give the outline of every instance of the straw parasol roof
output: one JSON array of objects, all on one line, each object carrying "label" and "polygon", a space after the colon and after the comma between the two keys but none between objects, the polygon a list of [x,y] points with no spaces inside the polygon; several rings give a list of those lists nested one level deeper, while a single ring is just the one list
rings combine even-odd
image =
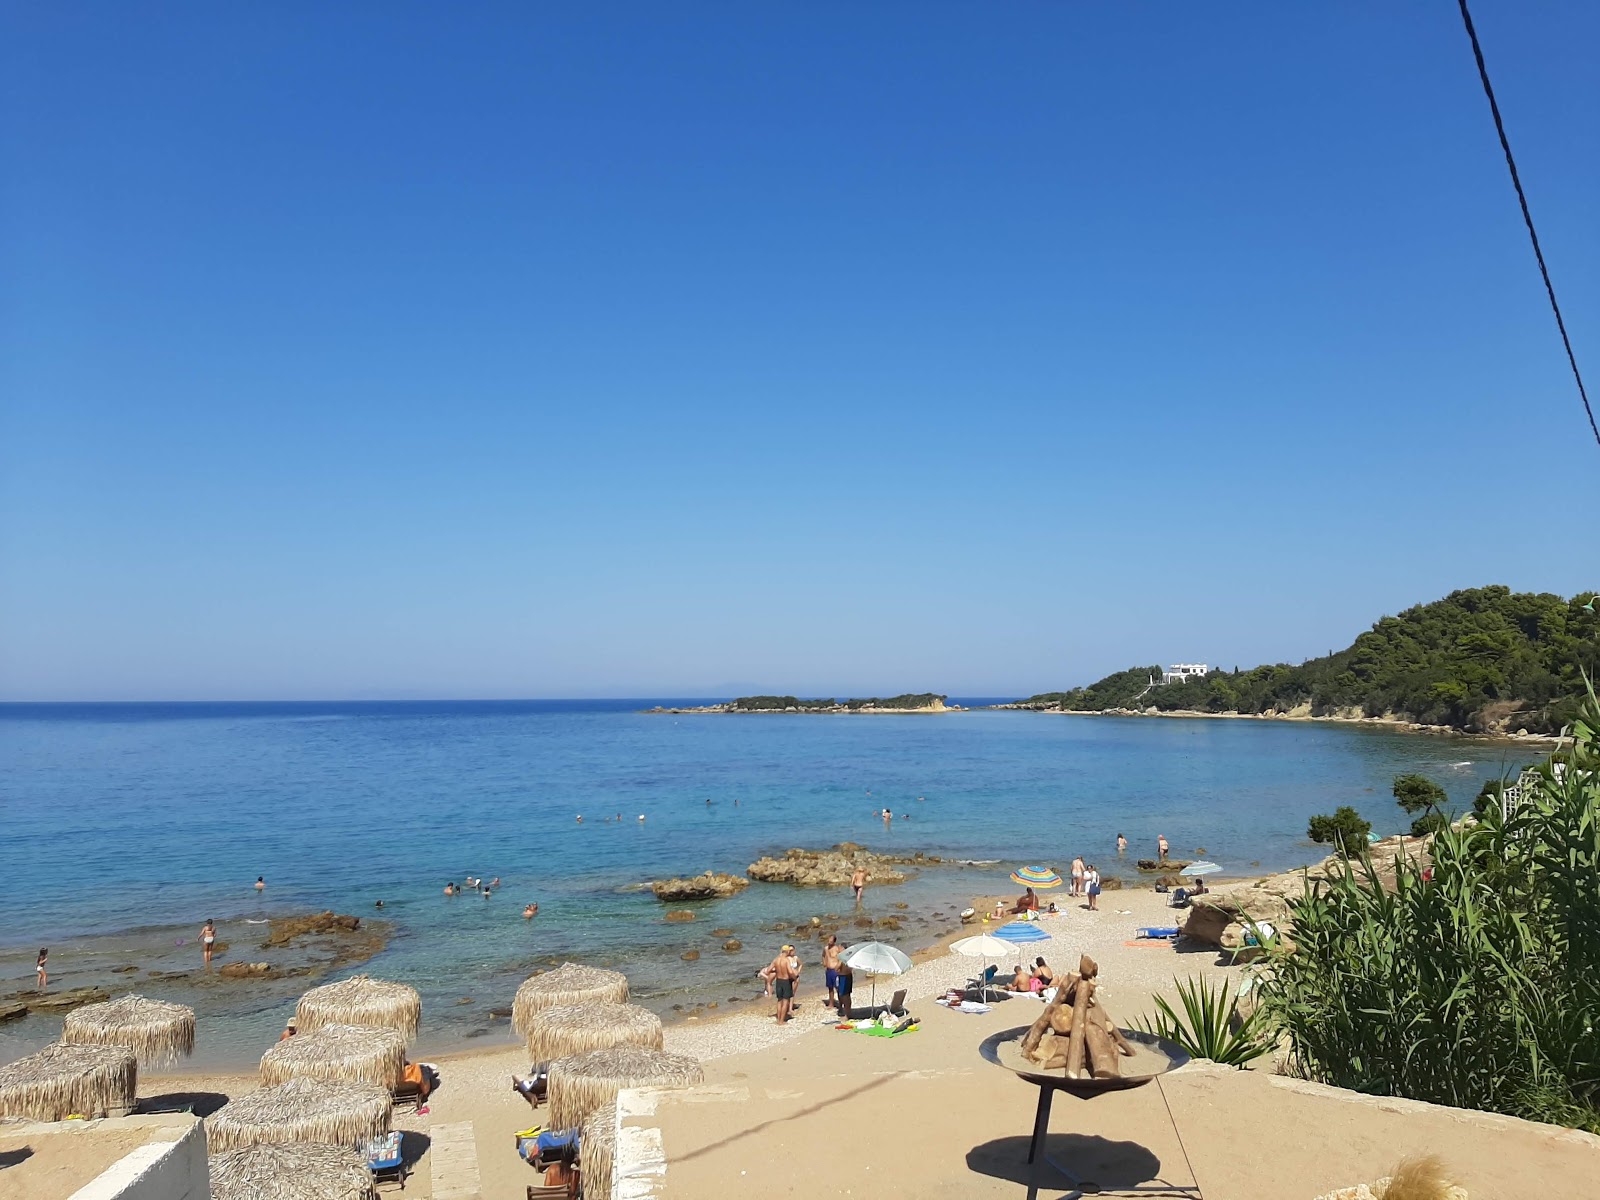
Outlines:
[{"label": "straw parasol roof", "polygon": [[395,1029],[334,1024],[278,1042],[260,1059],[260,1074],[263,1084],[270,1087],[296,1077],[307,1077],[329,1081],[351,1081],[372,1083],[392,1090],[399,1083],[405,1060],[405,1038]]},{"label": "straw parasol roof", "polygon": [[420,1023],[421,1001],[416,989],[407,985],[356,975],[346,979],[314,988],[302,995],[295,1010],[300,1032],[311,1032],[331,1024],[385,1027],[397,1030],[409,1041],[415,1038]]},{"label": "straw parasol roof", "polygon": [[75,1114],[91,1117],[106,1114],[122,1115],[134,1106],[137,1089],[137,1060],[133,1051],[123,1046],[74,1045],[54,1043],[33,1054],[0,1068],[0,1117],[21,1117],[44,1121],[58,1121]]},{"label": "straw parasol roof", "polygon": [[371,1172],[355,1149],[328,1144],[303,1143],[294,1145],[260,1144],[222,1152],[209,1158],[211,1193],[213,1200],[377,1200]]},{"label": "straw parasol roof", "polygon": [[615,1099],[593,1111],[583,1122],[580,1139],[580,1174],[586,1194],[604,1199],[611,1196],[619,1120]]},{"label": "straw parasol roof", "polygon": [[62,1042],[127,1047],[133,1051],[142,1067],[166,1066],[193,1052],[196,1026],[194,1009],[186,1006],[131,994],[111,1001],[83,1006],[65,1016]]},{"label": "straw parasol roof", "polygon": [[561,1005],[538,1010],[529,1017],[526,1046],[534,1062],[544,1061],[592,1050],[627,1045],[660,1050],[663,1044],[662,1022],[654,1013],[638,1005],[595,1001],[587,1004]]},{"label": "straw parasol roof", "polygon": [[597,1050],[558,1059],[551,1063],[548,1076],[548,1093],[551,1127],[561,1129],[576,1127],[593,1111],[613,1099],[621,1089],[640,1086],[687,1087],[703,1082],[704,1076],[699,1060],[686,1056],[631,1046]]},{"label": "straw parasol roof", "polygon": [[555,970],[532,976],[517,989],[513,1006],[513,1024],[518,1033],[527,1035],[529,1021],[533,1013],[547,1007],[594,1002],[623,1003],[629,998],[627,977],[620,973],[567,962]]},{"label": "straw parasol roof", "polygon": [[393,1108],[392,1094],[385,1088],[372,1083],[322,1080],[297,1076],[278,1086],[263,1089],[227,1103],[204,1121],[209,1149],[214,1153],[260,1144],[315,1143],[346,1145],[389,1131]]}]

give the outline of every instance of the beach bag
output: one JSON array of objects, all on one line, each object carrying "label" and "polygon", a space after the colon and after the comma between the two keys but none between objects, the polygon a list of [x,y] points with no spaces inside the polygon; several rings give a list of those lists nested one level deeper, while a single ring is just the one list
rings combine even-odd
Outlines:
[{"label": "beach bag", "polygon": [[1101,894],[1101,885],[1097,882],[1090,885],[1088,889],[1088,895],[1095,896]]}]

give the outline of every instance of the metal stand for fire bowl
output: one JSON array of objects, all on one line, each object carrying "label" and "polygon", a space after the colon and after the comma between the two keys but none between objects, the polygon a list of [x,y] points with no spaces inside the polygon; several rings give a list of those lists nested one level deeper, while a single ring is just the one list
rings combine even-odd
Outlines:
[{"label": "metal stand for fire bowl", "polygon": [[[994,1033],[980,1044],[979,1050],[984,1059],[1011,1072],[1039,1089],[1036,1117],[1027,1159],[1031,1165],[1039,1156],[1047,1135],[1053,1097],[1058,1090],[1086,1100],[1115,1091],[1122,1091],[1143,1086],[1190,1061],[1188,1053],[1174,1043],[1145,1032],[1121,1030],[1128,1042],[1141,1044],[1165,1058],[1166,1064],[1153,1073],[1106,1079],[1069,1079],[1063,1072],[1024,1068],[1005,1061],[1001,1055],[1001,1047],[1020,1040],[1028,1031],[1028,1025]],[[1074,1190],[1061,1200],[1101,1193],[1102,1184],[1081,1178],[1052,1156],[1043,1154],[1044,1161],[1067,1180]],[[1199,1187],[1157,1182],[1116,1188],[1117,1193],[1144,1193],[1174,1196],[1199,1196]],[[1036,1194],[1038,1185],[1032,1185],[1029,1192],[1030,1199]]]}]

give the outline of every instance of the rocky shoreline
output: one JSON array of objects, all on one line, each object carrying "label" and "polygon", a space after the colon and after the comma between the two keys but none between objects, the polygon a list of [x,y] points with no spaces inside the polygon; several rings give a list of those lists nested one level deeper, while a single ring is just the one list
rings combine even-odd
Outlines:
[{"label": "rocky shoreline", "polygon": [[1356,711],[1319,715],[1311,713],[1309,705],[1291,710],[1259,713],[1229,712],[1119,708],[1100,710],[1061,709],[1047,705],[1018,702],[991,706],[990,711],[1025,711],[1064,716],[1244,720],[1340,724],[1482,741],[1538,745],[1557,745],[1565,740],[1561,736],[1518,731],[1476,731],[1409,721],[1393,715],[1367,716]]}]

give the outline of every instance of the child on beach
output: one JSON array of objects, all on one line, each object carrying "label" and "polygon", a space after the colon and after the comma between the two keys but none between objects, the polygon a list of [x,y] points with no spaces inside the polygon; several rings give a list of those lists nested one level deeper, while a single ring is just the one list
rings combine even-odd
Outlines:
[{"label": "child on beach", "polygon": [[48,948],[40,948],[36,963],[37,989],[41,991],[45,990],[48,981],[47,966]]},{"label": "child on beach", "polygon": [[200,937],[203,949],[204,963],[208,968],[212,961],[216,936],[214,924],[214,919],[208,919],[201,930]]}]

